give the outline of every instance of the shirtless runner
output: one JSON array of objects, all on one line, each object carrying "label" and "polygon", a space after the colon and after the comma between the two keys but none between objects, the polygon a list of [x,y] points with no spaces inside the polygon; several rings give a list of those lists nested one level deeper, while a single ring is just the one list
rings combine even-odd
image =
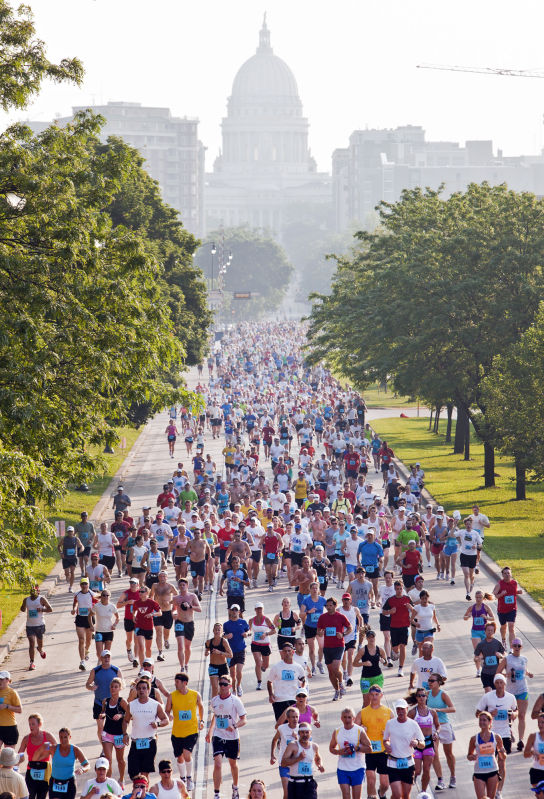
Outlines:
[{"label": "shirtless runner", "polygon": [[190,568],[193,581],[193,589],[195,589],[198,600],[201,600],[204,587],[204,582],[206,571],[206,561],[211,557],[211,550],[206,540],[202,538],[201,530],[195,529],[193,534],[195,538],[189,542],[187,548],[187,554],[190,558]]},{"label": "shirtless runner", "polygon": [[150,597],[159,604],[162,614],[154,618],[154,622],[157,646],[159,651],[157,658],[158,661],[164,661],[163,648],[169,649],[170,645],[169,640],[169,635],[173,624],[172,607],[173,597],[177,595],[177,589],[172,583],[168,582],[168,573],[164,570],[159,572],[159,576],[158,583],[153,584]]},{"label": "shirtless runner", "polygon": [[304,597],[310,593],[310,584],[313,582],[317,582],[317,573],[315,569],[311,567],[310,556],[303,556],[301,566],[295,569],[291,577],[291,585],[298,586],[298,592],[297,599],[299,607],[300,608]]},{"label": "shirtless runner", "polygon": [[202,609],[196,594],[189,592],[187,578],[182,578],[178,581],[179,593],[173,600],[173,612],[175,613],[174,628],[177,641],[178,659],[182,670],[188,668],[189,661],[191,653],[191,643],[194,637],[194,612],[201,612]]},{"label": "shirtless runner", "polygon": [[229,545],[225,557],[225,562],[230,563],[232,556],[239,556],[241,565],[247,569],[247,562],[251,555],[251,550],[250,546],[247,542],[242,540],[242,531],[238,529],[234,531],[234,536],[233,540]]},{"label": "shirtless runner", "polygon": [[186,533],[185,523],[184,522],[178,525],[178,533],[173,542],[173,554],[175,571],[177,580],[187,576],[188,566],[186,559],[187,555],[187,547],[190,540]]}]

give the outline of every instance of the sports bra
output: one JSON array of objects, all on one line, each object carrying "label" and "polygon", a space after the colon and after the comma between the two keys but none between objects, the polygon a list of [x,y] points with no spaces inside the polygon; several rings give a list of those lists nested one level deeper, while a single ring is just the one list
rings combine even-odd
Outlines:
[{"label": "sports bra", "polygon": [[427,712],[424,716],[420,715],[420,714],[417,708],[414,719],[418,723],[420,727],[433,727],[433,718],[430,710],[427,707]]}]

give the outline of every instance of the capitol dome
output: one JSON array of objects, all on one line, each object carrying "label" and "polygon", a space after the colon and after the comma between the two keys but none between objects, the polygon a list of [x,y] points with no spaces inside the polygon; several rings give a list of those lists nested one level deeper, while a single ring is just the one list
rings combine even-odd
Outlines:
[{"label": "capitol dome", "polygon": [[261,105],[265,104],[284,107],[289,115],[302,113],[302,107],[295,78],[289,66],[280,58],[274,54],[270,42],[270,33],[267,27],[266,14],[259,36],[259,45],[254,56],[248,59],[239,69],[234,79],[229,105],[231,112],[244,106]]}]

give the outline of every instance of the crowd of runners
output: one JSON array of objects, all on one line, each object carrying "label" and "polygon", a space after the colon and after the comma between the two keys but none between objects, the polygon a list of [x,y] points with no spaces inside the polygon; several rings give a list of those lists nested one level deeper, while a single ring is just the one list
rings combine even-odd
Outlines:
[{"label": "crowd of runners", "polygon": [[[424,500],[425,463],[399,464],[391,447],[370,430],[363,397],[342,387],[324,368],[305,365],[300,325],[285,323],[232,328],[206,364],[199,367],[203,404],[195,410],[171,407],[164,433],[172,466],[152,504],[136,510],[122,485],[113,496],[112,519],[96,527],[83,512],[79,523],[68,527],[59,544],[74,620],[77,668],[86,673],[78,703],[87,689],[93,696],[92,711],[101,752],[92,766],[68,728],[46,731],[39,707],[23,707],[8,670],[0,672],[0,790],[11,791],[16,799],[76,799],[78,775],[90,770],[92,777],[79,786],[82,799],[110,795],[136,798],[179,799],[194,790],[194,747],[209,745],[211,784],[205,795],[220,797],[225,760],[231,773],[233,799],[239,799],[240,731],[248,722],[243,695],[261,691],[262,722],[251,734],[270,739],[270,764],[278,767],[283,799],[312,799],[319,795],[319,775],[335,760],[339,796],[360,799],[364,786],[367,797],[409,799],[417,778],[419,791],[456,789],[455,729],[457,704],[447,688],[448,666],[440,656],[441,605],[433,600],[433,588],[463,580],[466,602],[465,620],[474,651],[474,674],[482,683],[464,768],[471,767],[476,798],[500,799],[507,777],[508,757],[517,752],[528,760],[528,780],[537,795],[544,797],[544,695],[531,706],[532,729],[527,730],[532,672],[516,630],[517,597],[523,592],[507,566],[491,594],[475,590],[485,533],[491,522],[476,504],[465,515]],[[46,617],[55,610],[36,586],[23,602],[31,671],[46,654]],[[209,683],[200,686],[191,650],[195,635],[202,637]],[[320,714],[330,701],[338,703],[337,725],[324,731]],[[249,799],[266,798],[267,784],[257,777],[249,787]],[[112,649],[115,636],[125,641],[126,661],[121,664]],[[172,664],[169,681],[155,676],[155,662]],[[327,679],[331,690],[325,701],[311,698]],[[165,726],[172,733],[168,752],[157,731]],[[206,608],[220,619],[208,631]]]}]

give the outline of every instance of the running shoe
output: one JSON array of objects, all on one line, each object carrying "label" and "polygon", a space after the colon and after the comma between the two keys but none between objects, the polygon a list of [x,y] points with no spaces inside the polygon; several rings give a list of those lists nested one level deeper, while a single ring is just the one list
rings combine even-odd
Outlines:
[{"label": "running shoe", "polygon": [[232,799],[239,799],[239,791],[237,786],[232,786]]},{"label": "running shoe", "polygon": [[[480,572],[479,568],[477,566],[474,570],[475,574],[479,574]],[[496,797],[498,793],[497,791],[496,795]]]},{"label": "running shoe", "polygon": [[346,694],[346,689],[342,686],[339,693],[341,698],[342,697]]},{"label": "running shoe", "polygon": [[45,650],[41,650],[40,653],[41,658],[44,659],[46,658],[46,654]]},{"label": "running shoe", "polygon": [[340,692],[337,690],[336,690],[333,697],[332,701],[336,701],[338,700],[340,696]]},{"label": "running shoe", "polygon": [[400,666],[398,669],[397,676],[399,677],[403,677],[404,675],[403,669]]},{"label": "running shoe", "polygon": [[394,662],[395,661],[399,659],[399,654],[393,650],[392,649],[391,658]]},{"label": "running shoe", "polygon": [[257,682],[256,690],[258,691],[262,690],[262,682],[260,681]]},{"label": "running shoe", "polygon": [[85,661],[83,659],[81,662],[80,660],[79,670],[85,671],[86,669]]},{"label": "running shoe", "polygon": [[522,751],[524,747],[523,741],[521,740],[519,740],[517,744],[517,751]]},{"label": "running shoe", "polygon": [[466,599],[467,601],[471,601],[471,596],[468,592],[466,595]]},{"label": "running shoe", "polygon": [[351,677],[348,677],[347,682],[346,680],[346,685],[347,687],[351,687],[353,685],[353,681]]},{"label": "running shoe", "polygon": [[29,667],[29,671],[35,670],[36,666],[35,666],[34,662],[30,662]]},{"label": "running shoe", "polygon": [[455,580],[453,579],[450,580],[450,585],[455,585]]},{"label": "running shoe", "polygon": [[477,669],[475,677],[476,676],[478,678],[482,677],[481,676],[481,669]]},{"label": "running shoe", "polygon": [[137,659],[135,657],[132,662],[132,666],[135,668],[137,668],[139,665],[139,663]]},{"label": "running shoe", "polygon": [[168,649],[170,648],[170,644],[169,640],[165,640],[164,643],[165,648]]},{"label": "running shoe", "polygon": [[317,666],[319,670],[320,674],[324,674],[324,667],[322,662],[320,661],[318,661]]},{"label": "running shoe", "polygon": [[456,777],[451,775],[448,787],[452,789],[456,788]]},{"label": "running shoe", "polygon": [[240,687],[238,687],[236,691],[237,696],[239,697],[243,696],[243,689]]},{"label": "running shoe", "polygon": [[270,593],[271,592],[273,591],[273,586],[271,585],[270,584],[268,589]]},{"label": "running shoe", "polygon": [[187,776],[185,781],[187,790],[190,791],[194,789],[194,786],[193,781],[191,776]]},{"label": "running shoe", "polygon": [[316,667],[314,666],[316,665],[312,666],[312,670],[311,671],[312,675],[315,675]]},{"label": "running shoe", "polygon": [[414,645],[413,643],[411,653],[413,655],[415,655],[418,650],[417,642],[416,644],[414,641]]},{"label": "running shoe", "polygon": [[89,660],[89,650],[86,650],[85,653],[85,659],[86,661]]},{"label": "running shoe", "polygon": [[439,779],[436,785],[434,790],[436,791],[440,791],[445,790],[446,787],[443,781],[443,779]]},{"label": "running shoe", "polygon": [[387,666],[388,668],[392,668],[393,667],[393,663],[391,659],[390,658],[387,662]]},{"label": "running shoe", "polygon": [[502,799],[502,795],[500,791],[498,789],[495,793],[495,799]]},{"label": "running shoe", "polygon": [[162,652],[163,651],[160,651],[157,657],[157,661],[163,662],[164,660],[165,662],[165,658]]}]

